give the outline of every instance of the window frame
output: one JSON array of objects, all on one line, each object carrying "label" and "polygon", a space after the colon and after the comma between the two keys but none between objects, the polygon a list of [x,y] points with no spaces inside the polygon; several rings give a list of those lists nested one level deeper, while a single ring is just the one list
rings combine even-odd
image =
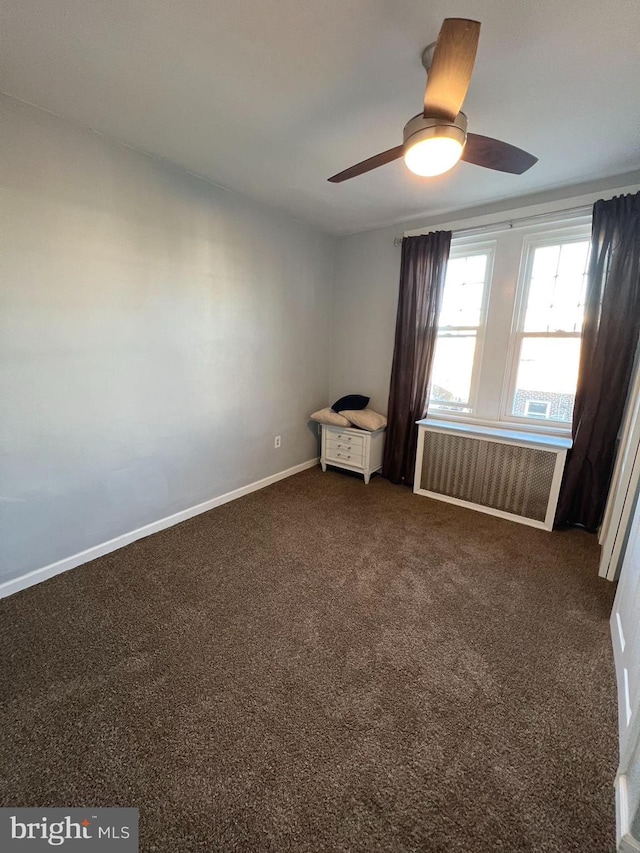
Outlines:
[{"label": "window frame", "polygon": [[[537,215],[494,225],[480,226],[466,232],[453,233],[452,250],[463,255],[473,248],[492,243],[494,247],[490,277],[485,283],[481,338],[478,342],[474,367],[475,394],[471,402],[471,412],[448,409],[436,409],[430,399],[426,402],[428,409],[426,421],[460,423],[492,428],[513,428],[517,432],[571,438],[571,423],[536,418],[520,418],[510,415],[509,387],[514,356],[514,331],[522,302],[522,281],[525,247],[528,242],[541,241],[552,245],[563,241],[566,236],[574,236],[579,240],[591,240],[592,210],[587,207],[569,212],[540,214],[541,220],[536,222]],[[429,233],[429,230],[414,230],[405,235]]]},{"label": "window frame", "polygon": [[[538,247],[561,245],[577,242],[589,242],[591,234],[590,217],[588,222],[573,225],[549,224],[549,228],[543,233],[523,235],[520,264],[509,344],[500,404],[500,421],[526,426],[540,425],[543,419],[539,418],[515,415],[512,410],[515,397],[520,356],[523,340],[527,337],[558,339],[576,338],[580,340],[583,332],[525,332],[524,327],[531,282],[535,251]],[[561,429],[569,431],[572,423],[544,418],[544,427],[557,430]]]},{"label": "window frame", "polygon": [[[477,400],[486,329],[487,316],[497,243],[497,239],[483,239],[463,237],[455,239],[455,235],[452,242],[448,260],[452,260],[485,254],[487,258],[478,326],[473,327],[469,326],[448,326],[443,328],[451,331],[476,329],[476,341],[467,406],[470,410],[438,408],[440,401],[431,400],[432,381],[430,376],[428,410],[433,412],[436,417],[445,418],[451,416],[456,419],[473,419],[477,406]],[[440,335],[440,326],[439,323],[436,335],[436,348]]]}]

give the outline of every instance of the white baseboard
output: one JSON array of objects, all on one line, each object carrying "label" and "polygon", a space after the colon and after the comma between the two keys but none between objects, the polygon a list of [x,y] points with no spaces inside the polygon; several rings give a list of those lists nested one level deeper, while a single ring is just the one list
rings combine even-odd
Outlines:
[{"label": "white baseboard", "polygon": [[221,505],[268,486],[317,465],[319,460],[314,458],[285,470],[216,497],[171,515],[78,553],[0,584],[0,598],[4,598],[59,574],[102,556],[140,539],[184,521]]}]

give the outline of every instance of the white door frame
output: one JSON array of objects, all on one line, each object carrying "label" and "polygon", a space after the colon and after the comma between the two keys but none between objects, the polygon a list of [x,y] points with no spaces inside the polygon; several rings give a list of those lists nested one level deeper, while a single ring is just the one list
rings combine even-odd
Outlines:
[{"label": "white door frame", "polygon": [[634,377],[629,394],[618,451],[602,525],[599,534],[599,541],[602,546],[599,575],[614,582],[618,578],[627,541],[630,523],[640,485],[640,371],[636,366]]}]

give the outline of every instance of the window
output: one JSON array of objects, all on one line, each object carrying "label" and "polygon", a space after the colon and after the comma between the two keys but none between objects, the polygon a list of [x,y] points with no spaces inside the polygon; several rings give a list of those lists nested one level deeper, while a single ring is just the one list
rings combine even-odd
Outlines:
[{"label": "window", "polygon": [[470,236],[454,237],[447,270],[431,376],[429,407],[430,417],[469,420],[489,425],[501,423],[526,424],[533,431],[569,433],[577,379],[590,241],[590,214],[562,220],[525,225],[514,222],[512,227],[494,231],[490,240]]},{"label": "window", "polygon": [[476,388],[478,357],[481,343],[479,339],[484,314],[486,283],[490,274],[492,254],[490,243],[472,248],[452,250],[448,263],[438,326],[438,334],[433,361],[429,409],[437,411],[467,413],[472,412]]},{"label": "window", "polygon": [[578,371],[586,281],[586,272],[590,243],[582,238],[567,241],[548,243],[530,243],[525,248],[525,274],[521,294],[521,305],[514,343],[513,382],[510,395],[510,409],[507,413],[516,418],[543,418],[554,422],[570,424],[572,415]]}]

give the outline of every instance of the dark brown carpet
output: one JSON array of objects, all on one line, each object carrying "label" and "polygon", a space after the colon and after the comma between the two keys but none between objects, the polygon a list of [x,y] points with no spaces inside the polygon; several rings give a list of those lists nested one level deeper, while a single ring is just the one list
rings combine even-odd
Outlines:
[{"label": "dark brown carpet", "polygon": [[617,750],[614,676],[607,624],[614,588],[598,578],[596,538],[580,531],[551,534],[416,496],[375,477],[369,486],[346,474],[312,470],[210,512],[0,602],[3,710],[0,755],[0,797],[4,806],[136,806],[141,810],[141,851],[382,851],[605,853],[614,849],[613,783]]}]

